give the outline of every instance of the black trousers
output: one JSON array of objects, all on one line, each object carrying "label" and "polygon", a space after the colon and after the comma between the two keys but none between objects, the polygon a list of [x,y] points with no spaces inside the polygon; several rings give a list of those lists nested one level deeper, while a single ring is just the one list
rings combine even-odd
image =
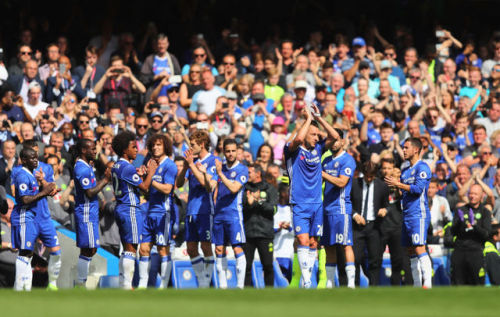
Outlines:
[{"label": "black trousers", "polygon": [[[380,250],[381,244],[379,231],[376,227],[374,222],[370,222],[363,226],[353,226],[353,246],[355,258],[356,272],[356,285],[359,285],[360,268],[363,267],[363,270],[369,279],[369,285],[378,285],[379,281],[381,261],[381,254]],[[365,248],[366,250],[367,257],[365,257]],[[368,262],[368,267],[366,267],[366,262]]]},{"label": "black trousers", "polygon": [[245,243],[243,247],[245,253],[247,265],[246,267],[245,284],[247,286],[253,286],[251,271],[254,258],[255,250],[257,249],[259,254],[260,260],[262,264],[263,268],[265,285],[269,287],[274,287],[273,251],[273,239],[269,238],[247,238]]},{"label": "black trousers", "polygon": [[471,250],[455,249],[452,254],[451,259],[451,277],[453,285],[484,285],[485,281],[485,276],[484,259],[483,250]]},{"label": "black trousers", "polygon": [[391,275],[391,285],[413,285],[413,280],[411,272],[410,260],[406,250],[401,243],[401,228],[392,228],[387,230],[381,229],[381,255],[380,259],[382,259],[385,248],[387,245],[389,248],[392,274]]}]

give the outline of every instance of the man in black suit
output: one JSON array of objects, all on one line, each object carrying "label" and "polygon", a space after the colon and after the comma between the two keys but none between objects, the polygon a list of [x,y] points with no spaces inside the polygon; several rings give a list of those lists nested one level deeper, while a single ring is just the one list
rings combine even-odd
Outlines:
[{"label": "man in black suit", "polygon": [[29,84],[33,81],[39,82],[41,88],[42,94],[40,97],[42,100],[44,96],[45,87],[44,83],[38,75],[38,63],[34,60],[28,60],[24,66],[23,71],[23,75],[15,75],[9,77],[8,82],[16,94],[21,96],[25,103],[28,99]]},{"label": "man in black suit", "polygon": [[[379,228],[380,221],[387,213],[389,189],[384,182],[376,177],[377,173],[377,166],[369,161],[363,165],[363,176],[356,179],[352,182],[351,196],[353,215],[353,244],[355,256],[356,272],[356,284],[359,284],[359,269],[362,264],[365,272],[368,272],[368,276],[370,285],[378,285],[381,264],[380,257],[380,245],[381,247]],[[368,268],[365,267],[365,247],[368,252]]]}]

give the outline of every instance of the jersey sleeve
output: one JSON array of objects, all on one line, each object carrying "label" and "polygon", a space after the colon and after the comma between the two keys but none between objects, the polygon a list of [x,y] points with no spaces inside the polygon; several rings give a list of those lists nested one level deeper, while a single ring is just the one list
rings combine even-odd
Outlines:
[{"label": "jersey sleeve", "polygon": [[19,197],[26,196],[32,196],[37,194],[36,190],[33,188],[32,181],[28,176],[23,173],[18,173],[16,176],[15,183],[16,193]]},{"label": "jersey sleeve", "polygon": [[338,174],[342,175],[352,178],[356,167],[355,161],[349,157],[349,159],[347,159],[340,170],[340,173]]},{"label": "jersey sleeve", "polygon": [[240,184],[244,186],[247,183],[248,179],[248,169],[245,167],[244,166],[239,172],[235,180],[240,183]]},{"label": "jersey sleeve", "polygon": [[415,181],[414,183],[410,185],[410,193],[415,194],[420,194],[427,189],[427,187],[430,181],[431,176],[430,169],[427,164],[421,164],[417,170],[415,177]]},{"label": "jersey sleeve", "polygon": [[51,182],[55,182],[54,176],[54,172],[52,166],[48,164],[46,164],[42,167],[44,167],[45,180],[50,183]]},{"label": "jersey sleeve", "polygon": [[89,168],[85,168],[80,166],[76,166],[74,172],[75,176],[75,180],[79,183],[82,188],[86,190],[87,189],[93,188],[94,186],[92,182],[92,176]]},{"label": "jersey sleeve", "polygon": [[142,179],[141,178],[137,173],[136,169],[133,165],[129,164],[130,165],[125,166],[122,172],[121,176],[122,180],[134,186],[138,186],[142,183]]},{"label": "jersey sleeve", "polygon": [[164,185],[165,184],[170,184],[174,186],[177,173],[177,167],[174,162],[173,164],[169,164],[168,168],[164,171],[163,178]]}]

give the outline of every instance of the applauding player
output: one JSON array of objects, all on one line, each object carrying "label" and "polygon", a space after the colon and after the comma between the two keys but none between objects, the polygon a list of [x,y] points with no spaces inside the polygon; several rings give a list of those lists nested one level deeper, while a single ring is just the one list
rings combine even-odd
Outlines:
[{"label": "applauding player", "polygon": [[391,176],[385,176],[385,182],[390,186],[395,187],[403,191],[402,201],[403,213],[402,244],[407,247],[410,255],[412,275],[414,282],[414,286],[421,287],[423,277],[423,286],[427,288],[432,287],[432,267],[431,260],[425,249],[426,244],[427,232],[430,221],[430,213],[427,194],[431,176],[431,172],[429,166],[424,162],[420,160],[420,153],[422,149],[422,142],[417,138],[410,138],[405,141],[403,150],[405,160],[408,160],[409,164],[402,167],[401,182]]},{"label": "applauding player", "polygon": [[246,267],[246,260],[242,245],[246,242],[243,224],[242,205],[242,197],[244,190],[244,186],[248,179],[248,168],[236,160],[237,150],[237,142],[233,139],[225,139],[223,145],[223,149],[226,161],[224,165],[218,160],[215,161],[218,183],[216,191],[216,198],[213,231],[213,240],[217,257],[216,264],[220,288],[227,288],[227,282],[226,273],[227,269],[226,244],[232,245],[236,260],[237,284],[238,288],[243,288],[245,279]]},{"label": "applauding player", "polygon": [[19,254],[16,260],[16,275],[14,287],[15,290],[31,290],[32,276],[31,260],[33,255],[33,249],[37,238],[40,232],[36,222],[36,215],[43,212],[43,200],[46,200],[46,196],[53,195],[57,192],[55,183],[48,183],[41,178],[41,187],[33,174],[38,165],[37,152],[30,148],[24,148],[20,154],[22,165],[15,175],[14,180],[16,205],[12,213],[11,221],[12,223],[12,242],[14,248],[19,249]]},{"label": "applauding player", "polygon": [[99,203],[97,195],[111,180],[111,169],[107,167],[103,179],[97,183],[94,172],[93,164],[96,157],[96,146],[94,141],[87,139],[79,139],[75,145],[75,149],[77,157],[74,169],[75,197],[75,214],[76,226],[77,246],[81,249],[77,266],[77,286],[84,286],[88,277],[90,262],[95,254],[99,246]]},{"label": "applauding player", "polygon": [[167,288],[169,281],[171,272],[172,264],[169,252],[169,243],[171,236],[171,219],[174,214],[174,210],[172,209],[173,191],[175,180],[177,173],[177,166],[169,157],[172,153],[172,142],[167,136],[159,134],[154,134],[149,139],[147,145],[149,151],[152,155],[153,159],[158,165],[154,174],[149,192],[149,205],[146,218],[144,224],[141,243],[139,252],[140,256],[139,269],[139,288],[146,288],[149,275],[150,254],[152,246],[156,244],[158,252],[161,257],[161,265],[160,269],[161,283],[161,288]]},{"label": "applauding player", "polygon": [[324,119],[319,116],[319,109],[315,106],[311,106],[317,121],[313,121],[313,115],[308,106],[304,108],[306,120],[292,140],[285,145],[284,151],[288,173],[290,180],[290,203],[292,207],[294,227],[298,242],[297,254],[302,275],[303,286],[308,289],[311,285],[311,275],[317,252],[318,237],[322,235],[323,212],[322,197],[322,179],[321,158],[325,145],[326,139],[320,140],[319,122],[333,140],[339,139],[338,133]]},{"label": "applauding player", "polygon": [[[115,216],[124,250],[120,258],[119,270],[120,274],[120,286],[125,289],[131,289],[135,266],[135,261],[138,245],[141,241],[143,222],[144,224],[140,203],[139,190],[148,192],[154,174],[158,165],[153,159],[149,161],[147,169],[143,166],[138,170],[130,163],[137,157],[136,135],[133,133],[126,131],[115,136],[112,143],[112,147],[116,154],[120,157],[119,161],[115,163],[112,169],[112,177],[114,190],[116,199]],[[147,172],[145,179],[140,178]]]},{"label": "applauding player", "polygon": [[[191,259],[192,266],[197,278],[199,286],[203,288],[209,287],[212,276],[214,261],[211,244],[211,239],[212,235],[211,228],[213,209],[213,200],[211,194],[217,183],[215,161],[219,159],[208,151],[210,146],[210,140],[208,134],[204,131],[196,131],[191,135],[190,142],[191,148],[185,152],[185,160],[183,168],[177,177],[176,183],[179,188],[184,185],[186,178],[189,180],[189,192],[185,224],[186,228],[186,232],[187,252]],[[204,257],[203,259],[199,254],[199,241],[200,242]],[[196,162],[193,156],[197,157]]]},{"label": "applauding player", "polygon": [[342,137],[335,141],[331,148],[332,156],[327,157],[323,162],[323,177],[325,181],[324,197],[323,234],[320,242],[325,245],[326,255],[327,288],[335,287],[334,281],[337,261],[336,252],[336,244],[341,245],[345,254],[346,264],[345,269],[348,281],[348,288],[355,288],[355,270],[354,255],[352,247],[353,242],[352,233],[352,207],[350,196],[353,175],[356,167],[356,163],[352,156],[343,150],[344,142],[342,138],[344,132],[337,130],[338,134]]}]

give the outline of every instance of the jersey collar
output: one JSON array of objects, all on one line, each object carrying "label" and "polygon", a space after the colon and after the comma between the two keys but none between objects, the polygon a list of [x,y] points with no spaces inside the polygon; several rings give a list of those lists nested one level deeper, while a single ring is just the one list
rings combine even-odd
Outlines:
[{"label": "jersey collar", "polygon": [[226,162],[226,167],[229,171],[230,170],[234,168],[240,164],[239,160],[238,162],[237,160],[230,169],[227,164]]},{"label": "jersey collar", "polygon": [[342,156],[345,152],[343,149],[338,155],[333,158],[336,159]]},{"label": "jersey collar", "polygon": [[168,158],[168,156],[164,156],[166,157],[157,165],[159,166],[165,162]]},{"label": "jersey collar", "polygon": [[202,162],[206,160],[207,158],[211,156],[211,154],[209,151],[206,156],[204,158],[200,159],[197,160],[200,162]]},{"label": "jersey collar", "polygon": [[33,176],[34,176],[32,172],[27,169],[27,168],[23,166],[22,169],[23,169],[27,172]]},{"label": "jersey collar", "polygon": [[77,160],[77,162],[80,161],[89,167],[91,166],[85,161],[80,158]]}]

